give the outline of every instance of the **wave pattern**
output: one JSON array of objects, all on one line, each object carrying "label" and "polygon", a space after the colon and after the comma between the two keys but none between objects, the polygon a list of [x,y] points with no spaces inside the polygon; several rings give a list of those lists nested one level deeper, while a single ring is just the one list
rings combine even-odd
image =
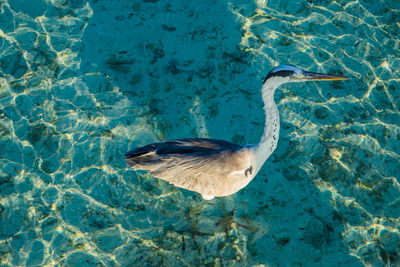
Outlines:
[{"label": "wave pattern", "polygon": [[339,1],[328,2],[310,1],[287,12],[284,5],[279,6],[258,1],[254,14],[250,16],[235,12],[242,21],[243,37],[240,46],[257,58],[262,57],[274,65],[283,61],[308,66],[312,70],[354,76],[353,80],[335,85],[316,84],[307,89],[300,87],[295,91],[289,89],[285,90],[279,102],[288,148],[279,154],[284,176],[290,180],[312,181],[317,189],[326,194],[335,215],[330,220],[343,222],[342,239],[351,253],[363,263],[375,265],[398,263],[399,244],[398,220],[400,213],[400,193],[399,180],[400,160],[399,147],[400,143],[399,110],[400,99],[399,84],[399,18],[399,7],[397,2]]},{"label": "wave pattern", "polygon": [[[76,266],[87,265],[187,266],[302,265],[381,265],[394,266],[399,264],[400,242],[399,224],[400,210],[400,78],[400,6],[398,1],[256,1],[250,4],[246,1],[170,1],[33,0],[1,0],[0,5],[0,251],[2,266],[25,265],[31,266],[54,265]],[[354,77],[345,82],[285,85],[276,95],[282,122],[282,134],[276,151],[253,182],[235,195],[207,202],[194,193],[178,189],[143,172],[135,172],[126,167],[123,156],[130,147],[155,141],[191,136],[221,138],[241,144],[257,142],[263,128],[263,115],[259,89],[264,75],[278,63],[296,64],[304,69]]]}]

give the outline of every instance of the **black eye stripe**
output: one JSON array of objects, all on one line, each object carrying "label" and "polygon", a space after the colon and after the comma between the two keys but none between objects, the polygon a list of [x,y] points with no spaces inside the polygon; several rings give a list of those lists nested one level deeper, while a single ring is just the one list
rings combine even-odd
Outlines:
[{"label": "black eye stripe", "polygon": [[269,72],[267,76],[265,78],[263,82],[264,84],[266,80],[272,77],[276,77],[277,76],[282,77],[286,77],[290,76],[294,74],[294,71],[288,70],[280,70],[282,71],[272,72],[274,71]]},{"label": "black eye stripe", "polygon": [[281,70],[283,71],[278,71],[274,73],[272,73],[272,76],[278,76],[285,77],[290,76],[295,72],[287,70]]}]

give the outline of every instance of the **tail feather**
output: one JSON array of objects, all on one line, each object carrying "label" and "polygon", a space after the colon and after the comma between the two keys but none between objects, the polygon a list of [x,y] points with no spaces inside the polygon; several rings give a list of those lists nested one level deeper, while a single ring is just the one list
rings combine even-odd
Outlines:
[{"label": "tail feather", "polygon": [[136,148],[130,151],[125,154],[125,157],[127,164],[137,170],[151,170],[158,165],[162,163],[162,161],[158,156],[156,153],[157,148],[159,144],[160,143],[156,143],[152,144],[141,147]]},{"label": "tail feather", "polygon": [[150,152],[152,152],[156,151],[156,147],[157,143],[153,144],[151,144],[141,147],[136,148],[130,151],[125,154],[125,158],[127,159],[141,156]]}]

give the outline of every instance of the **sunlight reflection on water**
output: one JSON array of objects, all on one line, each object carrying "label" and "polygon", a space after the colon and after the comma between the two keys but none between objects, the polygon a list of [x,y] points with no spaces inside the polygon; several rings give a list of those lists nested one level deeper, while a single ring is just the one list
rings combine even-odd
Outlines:
[{"label": "sunlight reflection on water", "polygon": [[[400,137],[399,44],[400,18],[398,1],[257,1],[253,3],[231,1],[227,4],[213,1],[133,1],[30,1],[10,0],[0,2],[0,253],[2,266],[21,265],[37,266],[48,265],[148,265],[191,266],[195,265],[236,266],[263,264],[268,265],[397,265],[400,246],[399,220],[400,214]],[[296,64],[304,69],[354,77],[351,81],[283,86],[276,94],[282,126],[278,147],[261,172],[247,187],[235,195],[206,202],[194,193],[178,189],[143,172],[135,172],[126,167],[123,155],[131,147],[161,140],[193,136],[219,138],[242,144],[257,142],[263,128],[263,113],[259,90],[263,76],[276,64]]]}]

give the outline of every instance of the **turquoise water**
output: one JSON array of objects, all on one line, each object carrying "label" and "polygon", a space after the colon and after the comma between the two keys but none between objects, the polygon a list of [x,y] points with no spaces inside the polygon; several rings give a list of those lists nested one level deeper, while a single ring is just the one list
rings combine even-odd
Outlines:
[{"label": "turquoise water", "polygon": [[[84,1],[80,0],[0,0],[0,266],[94,266],[395,266],[400,264],[400,184],[400,1],[189,1],[145,0],[141,1],[103,0]],[[281,134],[277,149],[254,180],[244,189],[232,196],[205,201],[197,194],[174,187],[143,172],[135,172],[127,168],[123,156],[128,149],[156,141],[187,137],[212,137],[244,144],[257,142],[262,134],[264,117],[260,92],[262,79],[272,67],[284,63],[294,64],[304,69],[354,77],[349,81],[284,85],[275,93],[281,117]]]}]

